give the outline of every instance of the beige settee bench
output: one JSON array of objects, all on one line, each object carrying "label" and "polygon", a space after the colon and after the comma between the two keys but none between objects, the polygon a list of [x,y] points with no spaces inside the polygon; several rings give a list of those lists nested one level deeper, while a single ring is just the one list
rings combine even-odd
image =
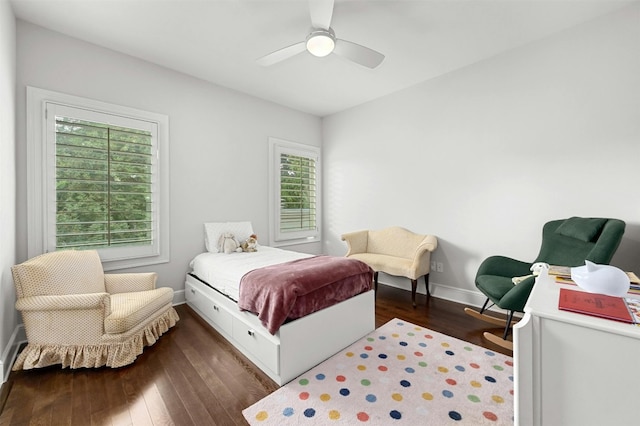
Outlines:
[{"label": "beige settee bench", "polygon": [[429,285],[430,259],[431,254],[437,247],[437,238],[432,235],[424,235],[416,234],[401,227],[391,227],[381,230],[365,230],[342,234],[342,240],[346,241],[348,248],[346,257],[355,258],[369,265],[374,271],[375,287],[377,291],[378,279],[378,272],[383,272],[392,275],[410,278],[412,285],[412,301],[414,308],[416,304],[415,300],[418,278],[424,275],[427,294],[428,298],[430,296]]}]

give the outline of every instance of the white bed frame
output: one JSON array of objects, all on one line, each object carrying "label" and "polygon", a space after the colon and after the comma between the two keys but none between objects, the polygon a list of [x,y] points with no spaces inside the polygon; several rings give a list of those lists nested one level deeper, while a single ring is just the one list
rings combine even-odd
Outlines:
[{"label": "white bed frame", "polygon": [[280,386],[285,384],[361,338],[375,329],[375,299],[373,290],[358,295],[347,300],[304,317],[284,324],[275,335],[271,335],[256,316],[248,312],[241,312],[234,301],[208,286],[193,276],[186,274],[185,290],[187,304],[194,310],[218,332]]}]

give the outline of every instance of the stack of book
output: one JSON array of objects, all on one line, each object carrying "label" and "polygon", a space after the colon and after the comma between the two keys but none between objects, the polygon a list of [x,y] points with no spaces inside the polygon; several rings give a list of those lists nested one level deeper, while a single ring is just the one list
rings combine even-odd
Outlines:
[{"label": "stack of book", "polygon": [[[562,284],[566,284],[577,285],[571,278],[571,267],[550,265],[549,269],[548,274],[553,277],[554,277],[556,282]],[[629,278],[630,282],[630,287],[629,294],[636,294],[640,295],[640,278],[633,272],[626,272]]]}]

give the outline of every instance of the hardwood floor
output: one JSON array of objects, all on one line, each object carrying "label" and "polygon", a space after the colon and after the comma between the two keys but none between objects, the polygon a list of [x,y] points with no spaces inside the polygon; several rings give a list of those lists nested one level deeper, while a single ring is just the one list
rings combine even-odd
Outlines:
[{"label": "hardwood floor", "polygon": [[[247,425],[240,411],[277,389],[276,385],[184,304],[176,308],[181,318],[176,326],[145,351],[132,365],[117,369],[104,368],[96,369],[64,370],[57,366],[36,370],[12,372],[0,393],[6,397],[0,418],[0,426],[11,425]],[[417,295],[418,308],[412,308],[410,292],[380,285],[376,302],[376,327],[380,326],[394,318],[400,318],[445,334],[510,355],[507,351],[488,342],[481,336],[486,329],[500,334],[502,330],[463,314],[464,305],[432,297],[427,301],[424,295]]]}]

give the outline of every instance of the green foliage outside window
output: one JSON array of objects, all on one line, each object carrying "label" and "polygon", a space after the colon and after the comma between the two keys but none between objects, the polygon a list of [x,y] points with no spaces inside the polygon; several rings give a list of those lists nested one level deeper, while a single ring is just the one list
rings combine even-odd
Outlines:
[{"label": "green foliage outside window", "polygon": [[152,141],[150,132],[64,117],[56,117],[56,248],[101,248],[119,245],[149,245],[152,241]]}]

